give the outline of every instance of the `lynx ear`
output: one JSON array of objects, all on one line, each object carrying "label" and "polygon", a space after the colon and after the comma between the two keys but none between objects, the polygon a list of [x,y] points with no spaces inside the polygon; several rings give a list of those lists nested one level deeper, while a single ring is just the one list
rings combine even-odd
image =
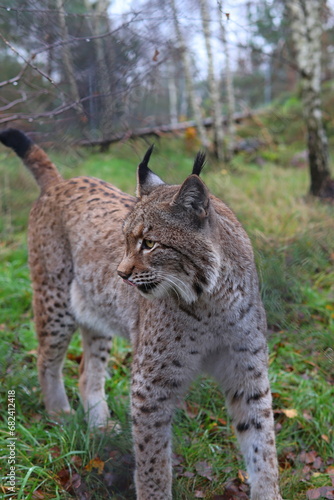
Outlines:
[{"label": "lynx ear", "polygon": [[136,194],[140,199],[144,195],[150,194],[152,190],[160,185],[163,185],[164,183],[159,176],[154,173],[149,169],[148,164],[154,146],[152,145],[147,151],[141,163],[139,164],[137,172],[137,187]]},{"label": "lynx ear", "polygon": [[186,179],[173,199],[172,206],[181,208],[203,220],[208,216],[209,204],[209,192],[205,185],[197,175],[191,175]]}]

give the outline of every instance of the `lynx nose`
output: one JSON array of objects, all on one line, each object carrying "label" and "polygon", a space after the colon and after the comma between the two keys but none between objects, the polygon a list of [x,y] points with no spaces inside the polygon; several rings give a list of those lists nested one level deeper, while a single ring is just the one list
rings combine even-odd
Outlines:
[{"label": "lynx nose", "polygon": [[120,277],[125,280],[128,280],[131,274],[132,273],[126,273],[118,270],[117,272]]}]

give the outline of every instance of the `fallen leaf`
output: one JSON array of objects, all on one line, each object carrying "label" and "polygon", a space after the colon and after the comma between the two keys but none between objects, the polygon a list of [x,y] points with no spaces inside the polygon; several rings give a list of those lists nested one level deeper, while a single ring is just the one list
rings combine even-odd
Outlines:
[{"label": "fallen leaf", "polygon": [[323,486],[325,487],[321,487],[314,489],[309,490],[306,492],[306,496],[308,500],[315,500],[322,497],[328,500],[334,500],[334,491],[333,487],[327,486]]},{"label": "fallen leaf", "polygon": [[329,466],[331,467],[326,468],[325,472],[328,474],[331,480],[332,484],[333,487],[334,485],[334,466]]},{"label": "fallen leaf", "polygon": [[45,494],[40,490],[35,490],[33,493],[32,498],[35,500],[44,500],[45,498]]},{"label": "fallen leaf", "polygon": [[35,414],[31,415],[30,420],[33,422],[40,422],[42,420],[43,416],[41,414],[33,413]]},{"label": "fallen leaf", "polygon": [[206,478],[211,481],[212,481],[213,477],[212,476],[212,466],[206,462],[204,461],[196,463],[195,468],[198,474],[199,475]]},{"label": "fallen leaf", "polygon": [[82,466],[82,457],[78,455],[73,455],[70,460],[73,465],[78,468],[81,468]]},{"label": "fallen leaf", "polygon": [[296,417],[298,413],[297,414],[297,410],[293,409],[282,409],[282,413],[283,413],[289,418],[294,418]]},{"label": "fallen leaf", "polygon": [[181,474],[178,474],[183,477],[191,478],[195,477],[195,474],[189,471],[187,471]]},{"label": "fallen leaf", "polygon": [[322,434],[321,437],[322,439],[328,443],[330,442],[328,441],[330,441],[328,436],[324,434]]},{"label": "fallen leaf", "polygon": [[205,498],[205,494],[204,492],[200,490],[196,490],[195,493],[195,498]]},{"label": "fallen leaf", "polygon": [[224,486],[224,493],[218,496],[219,500],[248,500],[249,496],[245,492],[249,490],[249,487],[245,484],[240,484],[240,480],[239,479],[235,479],[227,482]]},{"label": "fallen leaf", "polygon": [[50,452],[52,457],[54,458],[58,458],[61,454],[61,450],[60,450],[59,446],[54,446],[50,448]]},{"label": "fallen leaf", "polygon": [[314,461],[312,465],[313,468],[318,470],[322,467],[323,463],[322,459],[318,455]]},{"label": "fallen leaf", "polygon": [[242,483],[245,483],[246,482],[248,478],[248,474],[245,472],[241,470],[238,470],[238,477]]},{"label": "fallen leaf", "polygon": [[199,412],[200,406],[195,404],[190,404],[187,402],[186,401],[185,411],[188,417],[192,419],[197,417],[197,416]]},{"label": "fallen leaf", "polygon": [[89,462],[85,467],[86,470],[90,472],[92,469],[96,469],[98,470],[98,474],[102,474],[104,468],[105,462],[100,459],[99,457],[96,457],[89,461]]},{"label": "fallen leaf", "polygon": [[71,353],[67,353],[67,359],[72,360],[70,361],[78,362],[76,363],[80,364],[82,360],[82,354],[78,355]]},{"label": "fallen leaf", "polygon": [[71,485],[74,490],[79,489],[81,485],[81,477],[78,473],[74,473],[72,476]]},{"label": "fallen leaf", "polygon": [[70,472],[69,470],[64,468],[65,469],[62,469],[58,472],[57,477],[61,485],[64,489],[66,489],[65,487],[67,484],[70,478]]},{"label": "fallen leaf", "polygon": [[311,464],[315,461],[317,457],[317,452],[314,450],[309,451],[311,452],[306,452],[304,451],[300,453],[299,457],[298,457],[300,461],[306,464]]},{"label": "fallen leaf", "polygon": [[182,464],[184,462],[184,458],[183,456],[179,454],[173,453],[172,458],[172,462],[174,467],[175,466]]},{"label": "fallen leaf", "polygon": [[210,415],[210,419],[221,424],[222,426],[226,426],[227,425],[227,421],[221,418],[218,418],[213,415]]},{"label": "fallen leaf", "polygon": [[309,479],[311,474],[310,475],[311,471],[311,467],[308,465],[304,465],[304,468],[303,466],[302,472],[306,479]]},{"label": "fallen leaf", "polygon": [[275,432],[278,434],[282,429],[282,424],[278,422],[275,424]]}]

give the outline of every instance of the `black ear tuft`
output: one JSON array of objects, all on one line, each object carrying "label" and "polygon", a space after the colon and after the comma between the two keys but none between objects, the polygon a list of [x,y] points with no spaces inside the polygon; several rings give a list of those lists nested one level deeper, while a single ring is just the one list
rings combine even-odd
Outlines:
[{"label": "black ear tuft", "polygon": [[153,150],[153,144],[147,151],[141,163],[139,164],[137,172],[137,186],[136,195],[140,198],[144,195],[148,195],[154,189],[159,186],[164,184],[160,177],[153,172],[151,170],[148,166],[148,163]]},{"label": "black ear tuft", "polygon": [[199,151],[196,156],[193,166],[192,174],[199,176],[201,173],[205,165],[206,157],[206,156],[205,152],[201,151]]},{"label": "black ear tuft", "polygon": [[22,131],[13,128],[9,128],[4,130],[0,132],[0,141],[6,146],[12,148],[17,155],[21,158],[23,158],[30,147],[33,143]]},{"label": "black ear tuft", "polygon": [[141,184],[145,183],[146,179],[151,171],[148,166],[149,161],[154,148],[154,144],[152,144],[148,150],[147,150],[141,163],[139,164],[138,169],[138,179],[140,184]]}]

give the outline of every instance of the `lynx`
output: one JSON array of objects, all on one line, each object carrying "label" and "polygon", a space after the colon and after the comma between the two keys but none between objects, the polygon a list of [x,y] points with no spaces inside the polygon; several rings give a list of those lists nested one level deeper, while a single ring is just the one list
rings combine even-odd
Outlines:
[{"label": "lynx", "polygon": [[81,330],[84,354],[80,370],[80,395],[91,427],[104,427],[110,418],[104,388],[107,362],[113,335],[118,334],[129,338],[133,347],[131,391],[131,410],[135,456],[135,484],[137,500],[168,500],[172,499],[171,432],[173,410],[193,379],[201,372],[206,372],[217,380],[224,394],[246,464],[250,483],[252,500],[280,500],[271,395],[267,371],[266,318],[260,295],[252,248],[248,237],[233,213],[224,203],[210,193],[199,177],[206,157],[200,152],[195,159],[192,173],[181,186],[165,184],[148,166],[152,147],[139,165],[136,198],[124,193],[115,187],[97,178],[81,177],[64,180],[44,151],[19,130],[9,129],[0,133],[0,140],[15,151],[35,177],[42,192],[30,212],[29,233],[29,262],[34,293],[33,308],[39,342],[38,365],[39,378],[47,411],[51,414],[71,411],[62,380],[62,368],[65,354],[72,335],[78,326]]}]

